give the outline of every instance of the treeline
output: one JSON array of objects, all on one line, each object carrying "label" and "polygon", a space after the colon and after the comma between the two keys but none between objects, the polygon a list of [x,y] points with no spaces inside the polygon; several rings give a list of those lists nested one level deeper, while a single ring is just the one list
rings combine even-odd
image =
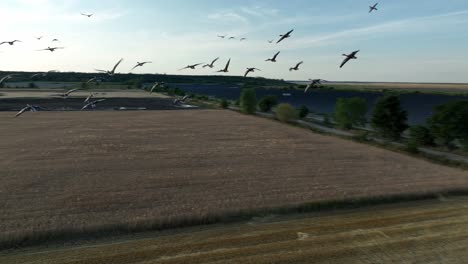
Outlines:
[{"label": "treeline", "polygon": [[[393,141],[400,141],[405,133],[407,148],[415,151],[422,146],[443,147],[452,150],[458,148],[468,151],[468,100],[454,101],[435,107],[432,116],[428,118],[426,126],[419,125],[413,126],[408,126],[408,113],[402,109],[399,96],[393,95],[387,95],[379,98],[376,102],[369,119],[367,118],[369,110],[366,100],[358,97],[350,98],[341,98],[336,101],[334,113],[331,118],[336,126],[341,129],[348,130],[357,128],[367,130],[363,138],[368,137],[368,131],[381,138]],[[276,117],[280,120],[288,122],[298,118],[305,118],[310,111],[304,105],[295,110],[291,105],[278,104],[278,99],[274,96],[267,96],[257,101],[254,89],[243,89],[240,98],[236,103],[244,113],[252,114],[259,110],[263,112],[269,112],[275,106]],[[326,117],[324,123],[332,124],[331,120]],[[369,124],[371,129],[366,129]]]},{"label": "treeline", "polygon": [[111,77],[102,74],[96,73],[66,72],[56,72],[50,73],[45,76],[41,76],[33,78],[30,77],[37,72],[0,72],[0,77],[9,74],[19,74],[11,81],[16,82],[30,82],[35,81],[58,82],[85,82],[90,79],[98,76],[107,82],[136,85],[155,82],[178,83],[216,84],[223,84],[242,83],[247,85],[264,86],[282,86],[289,85],[284,80],[268,79],[259,77],[253,78],[246,78],[238,76],[205,76],[183,75],[150,74],[118,74]]}]

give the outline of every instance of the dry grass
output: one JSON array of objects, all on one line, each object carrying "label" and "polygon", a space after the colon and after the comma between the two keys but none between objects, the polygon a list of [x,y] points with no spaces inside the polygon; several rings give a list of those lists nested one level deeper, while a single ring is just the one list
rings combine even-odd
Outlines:
[{"label": "dry grass", "polygon": [[18,241],[24,238],[34,239],[40,234],[54,234],[111,229],[115,227],[133,229],[144,223],[152,227],[159,227],[190,224],[195,218],[198,223],[242,211],[254,211],[260,208],[287,207],[313,202],[406,194],[418,194],[468,187],[468,176],[466,172],[433,164],[422,160],[348,141],[311,133],[305,130],[262,119],[226,111],[204,110],[196,111],[120,112],[50,112],[28,113],[16,120],[8,113],[0,113],[0,181],[0,241]]},{"label": "dry grass", "polygon": [[109,240],[94,241],[67,247],[37,248],[0,255],[0,263],[45,263],[49,264],[66,263],[83,264],[96,263],[112,263],[116,264],[137,263],[256,263],[421,263],[465,263],[468,256],[468,201],[466,197],[445,199],[441,201],[430,201],[368,208],[364,209],[316,215],[305,215],[287,218],[275,216],[254,219],[243,224],[212,226],[208,228],[195,228],[166,232],[157,232],[142,234],[136,237],[120,237]]}]

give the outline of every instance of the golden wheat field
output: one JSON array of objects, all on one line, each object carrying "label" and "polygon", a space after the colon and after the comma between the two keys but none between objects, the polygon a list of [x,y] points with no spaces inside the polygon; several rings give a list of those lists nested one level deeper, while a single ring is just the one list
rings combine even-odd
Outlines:
[{"label": "golden wheat field", "polygon": [[118,227],[131,228],[142,224],[157,227],[171,227],[245,211],[293,206],[312,202],[405,194],[420,194],[468,187],[468,172],[437,165],[418,159],[381,149],[319,134],[273,121],[222,110],[195,110],[191,111],[99,112],[48,112],[26,113],[19,118],[12,118],[10,113],[0,113],[0,241],[15,241],[43,234],[67,232],[81,232]]},{"label": "golden wheat field", "polygon": [[236,224],[181,229],[176,231],[152,232],[133,236],[115,237],[111,239],[84,242],[73,246],[41,247],[11,252],[0,256],[0,263],[50,264],[67,263],[81,264],[90,263],[136,264],[209,263],[357,263],[361,264],[382,263],[465,263],[468,256],[468,199],[464,197],[451,197],[436,200],[381,206],[327,213],[309,214],[284,217],[272,215]]}]

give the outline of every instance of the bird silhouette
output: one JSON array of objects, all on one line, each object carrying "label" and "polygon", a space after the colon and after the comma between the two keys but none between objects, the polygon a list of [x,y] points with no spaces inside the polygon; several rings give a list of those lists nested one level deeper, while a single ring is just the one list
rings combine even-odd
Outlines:
[{"label": "bird silhouette", "polygon": [[311,81],[307,86],[304,92],[305,93],[307,93],[308,90],[318,84],[321,84],[322,80],[320,79],[308,79]]},{"label": "bird silhouette", "polygon": [[284,35],[280,35],[280,38],[277,42],[277,44],[284,40],[285,39],[290,37],[292,32],[295,30],[293,29],[291,30],[285,34]]},{"label": "bird silhouette", "polygon": [[38,110],[36,106],[34,106],[27,104],[27,106],[21,109],[15,116],[16,117],[18,117],[27,111],[35,112],[39,111]]},{"label": "bird silhouette", "polygon": [[73,93],[81,89],[82,88],[75,88],[70,90],[69,90],[63,93],[53,95],[53,96],[60,97],[64,99],[66,99]]},{"label": "bird silhouette", "polygon": [[13,77],[17,75],[15,74],[10,74],[5,76],[1,79],[0,80],[0,85],[6,81],[13,78]]},{"label": "bird silhouette", "polygon": [[85,16],[89,18],[93,16],[95,14],[89,14],[81,13],[82,16]]},{"label": "bird silhouette", "polygon": [[8,41],[0,42],[0,45],[6,44],[13,45],[17,42],[23,42],[19,40],[14,40],[12,41]]},{"label": "bird silhouette", "polygon": [[111,76],[115,75],[115,71],[119,65],[123,60],[123,58],[121,58],[115,65],[111,71],[110,71],[95,69],[96,71],[107,74],[107,75]]},{"label": "bird silhouette", "polygon": [[299,66],[304,63],[303,62],[302,60],[301,62],[297,63],[295,67],[292,67],[288,70],[290,71],[294,71],[292,70],[297,71],[299,70]]},{"label": "bird silhouette", "polygon": [[217,57],[217,58],[213,60],[210,64],[207,64],[203,65],[203,68],[210,67],[208,68],[213,68],[214,67],[214,63],[219,60],[219,57]]},{"label": "bird silhouette", "polygon": [[151,63],[153,62],[150,61],[146,62],[137,62],[137,63],[130,71],[134,70],[135,68],[144,66],[146,64]]},{"label": "bird silhouette", "polygon": [[64,47],[49,47],[45,49],[37,50],[38,51],[48,51],[53,52],[58,49],[64,49]]},{"label": "bird silhouette", "polygon": [[186,67],[179,69],[179,71],[187,69],[192,69],[192,70],[196,69],[196,67],[203,64],[204,63],[196,63],[198,64],[188,65]]},{"label": "bird silhouette", "polygon": [[280,52],[279,50],[273,57],[274,58],[270,58],[265,61],[277,62],[276,61],[277,56],[281,53]]},{"label": "bird silhouette", "polygon": [[229,72],[229,69],[231,58],[230,58],[227,63],[224,69],[222,69],[216,72],[222,72],[226,73]]},{"label": "bird silhouette", "polygon": [[374,11],[375,11],[379,10],[377,8],[378,3],[374,4],[376,5],[370,6],[368,7],[370,8],[369,13],[370,13]]},{"label": "bird silhouette", "polygon": [[262,71],[260,69],[256,68],[247,68],[247,70],[244,75],[244,77],[247,77],[248,74],[252,72],[252,73],[256,71],[254,70]]},{"label": "bird silhouette", "polygon": [[341,64],[340,67],[341,69],[349,60],[353,59],[357,59],[356,54],[357,56],[357,53],[361,50],[356,50],[358,51],[355,51],[348,55],[346,54],[344,54],[342,55],[346,57]]},{"label": "bird silhouette", "polygon": [[97,104],[106,100],[107,99],[101,99],[93,101],[92,101],[84,105],[81,109],[81,111],[86,109],[90,107],[93,109],[95,108]]}]

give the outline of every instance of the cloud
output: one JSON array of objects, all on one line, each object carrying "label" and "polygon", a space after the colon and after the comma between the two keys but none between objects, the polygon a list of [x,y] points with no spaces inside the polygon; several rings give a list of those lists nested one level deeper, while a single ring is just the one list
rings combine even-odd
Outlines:
[{"label": "cloud", "polygon": [[406,31],[410,32],[428,30],[433,30],[433,26],[444,24],[454,24],[462,22],[468,22],[468,19],[459,19],[464,15],[468,15],[468,10],[460,11],[430,16],[426,16],[414,18],[403,19],[394,21],[386,22],[376,25],[345,30],[316,36],[302,38],[298,38],[291,40],[291,48],[309,47],[315,45],[326,45],[330,43],[330,41],[337,41],[351,37],[355,38],[360,37],[374,35],[378,33],[393,33]]},{"label": "cloud", "polygon": [[233,11],[229,10],[230,11],[221,11],[208,15],[208,18],[212,20],[215,20],[225,22],[240,22],[245,24],[249,23],[249,19]]}]

